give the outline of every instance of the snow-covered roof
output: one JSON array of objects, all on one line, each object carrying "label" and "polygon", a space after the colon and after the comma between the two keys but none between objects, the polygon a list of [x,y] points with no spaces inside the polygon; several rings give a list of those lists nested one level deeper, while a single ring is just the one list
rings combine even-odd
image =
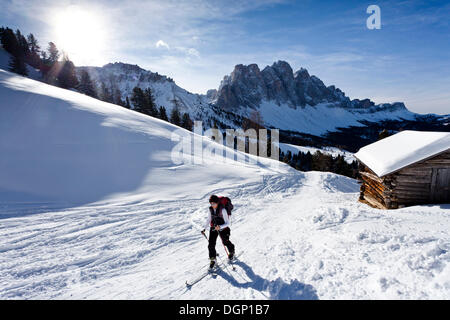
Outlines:
[{"label": "snow-covered roof", "polygon": [[434,132],[412,131],[406,130],[361,148],[354,156],[367,166],[380,177],[394,172],[412,164],[428,158],[450,149],[450,133],[446,132]]}]

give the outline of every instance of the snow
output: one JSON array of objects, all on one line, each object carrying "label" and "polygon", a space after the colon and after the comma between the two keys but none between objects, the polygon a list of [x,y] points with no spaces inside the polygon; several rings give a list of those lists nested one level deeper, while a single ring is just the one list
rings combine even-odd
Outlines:
[{"label": "snow", "polygon": [[407,166],[433,156],[450,149],[450,133],[444,132],[434,132],[414,131],[406,130],[361,148],[355,155],[356,157],[373,171],[380,177],[389,174]]},{"label": "snow", "polygon": [[[176,126],[73,92],[53,87],[0,70],[0,190],[0,299],[359,299],[450,299],[450,205],[417,206],[388,211],[374,209],[357,201],[359,187],[356,180],[330,173],[297,171],[281,163],[278,169],[270,166],[272,160],[264,159],[257,163],[217,163],[218,159],[201,164],[172,164],[170,152],[176,142],[170,138]],[[208,198],[211,193],[230,196],[234,204],[231,239],[243,254],[236,264],[236,271],[223,270],[215,278],[207,277],[189,289],[185,287],[185,281],[202,272],[208,263],[207,243],[199,231],[207,216]],[[205,138],[204,146],[221,147]],[[217,251],[222,254],[223,250],[218,242]]]},{"label": "snow", "polygon": [[309,153],[314,154],[319,151],[319,152],[336,157],[339,155],[344,157],[345,161],[351,164],[355,159],[352,153],[348,151],[334,147],[327,147],[319,148],[307,146],[300,146],[291,144],[283,143],[279,143],[279,147],[282,152],[286,153],[287,151],[291,151],[292,154],[297,154],[298,152]]},{"label": "snow", "polygon": [[283,104],[279,106],[270,101],[262,101],[259,110],[266,125],[276,128],[280,128],[296,132],[303,132],[320,136],[325,135],[327,132],[336,131],[340,128],[355,126],[365,126],[361,121],[378,122],[382,120],[414,120],[416,115],[408,110],[382,111],[374,111],[370,109],[365,110],[361,109],[349,109],[338,107],[328,103],[324,103],[313,106],[307,106],[303,108],[292,108],[287,105]]}]

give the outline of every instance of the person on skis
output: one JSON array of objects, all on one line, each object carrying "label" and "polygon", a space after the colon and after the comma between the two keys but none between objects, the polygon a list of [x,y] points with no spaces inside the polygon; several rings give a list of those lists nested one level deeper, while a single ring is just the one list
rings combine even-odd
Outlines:
[{"label": "person on skis", "polygon": [[205,234],[205,230],[209,227],[209,242],[208,247],[210,262],[210,268],[213,268],[216,262],[216,251],[215,249],[217,237],[220,235],[223,244],[228,250],[228,256],[229,260],[233,259],[235,251],[235,247],[233,243],[229,240],[230,234],[229,217],[227,211],[221,203],[219,197],[213,194],[209,199],[210,204],[208,217],[205,225],[205,229],[201,231],[204,236]]}]

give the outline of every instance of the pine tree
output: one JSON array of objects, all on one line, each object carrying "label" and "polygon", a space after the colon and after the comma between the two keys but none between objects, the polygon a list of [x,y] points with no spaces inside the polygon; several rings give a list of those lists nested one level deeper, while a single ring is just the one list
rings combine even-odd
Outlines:
[{"label": "pine tree", "polygon": [[73,63],[69,58],[67,54],[64,54],[63,59],[61,63],[60,69],[57,76],[59,86],[63,88],[75,88],[78,84],[78,80],[76,76],[75,67]]},{"label": "pine tree", "polygon": [[33,53],[39,53],[40,51],[40,47],[37,40],[31,32],[27,37],[27,40],[29,51]]},{"label": "pine tree", "polygon": [[82,93],[95,98],[98,98],[97,91],[94,84],[91,79],[88,72],[86,70],[82,70],[81,73],[80,82],[78,86],[78,90]]},{"label": "pine tree", "polygon": [[132,109],[131,108],[130,102],[128,97],[127,95],[125,102],[125,106],[124,107],[128,109]]},{"label": "pine tree", "polygon": [[46,51],[42,51],[41,54],[41,59],[42,63],[46,63],[44,62],[48,61],[48,56]]},{"label": "pine tree", "polygon": [[9,70],[18,74],[25,76],[29,75],[28,74],[27,68],[25,63],[22,57],[18,56],[12,56],[10,61]]},{"label": "pine tree", "polygon": [[54,64],[55,63],[59,60],[60,56],[59,50],[58,50],[56,46],[53,42],[49,42],[47,52],[48,50],[48,57],[47,59],[50,64]]},{"label": "pine tree", "polygon": [[159,114],[158,113],[156,106],[154,97],[152,92],[150,88],[146,88],[144,92],[145,100],[145,112],[142,113],[144,113],[155,117]]},{"label": "pine tree", "polygon": [[157,116],[158,112],[156,108],[153,95],[150,88],[145,89],[144,92],[140,87],[135,87],[132,94],[131,101],[133,104],[135,111],[148,115],[153,116]]},{"label": "pine tree", "polygon": [[104,82],[101,82],[100,92],[99,96],[101,100],[107,102],[111,103],[113,102],[113,98],[110,90],[106,86]]},{"label": "pine tree", "polygon": [[178,106],[174,106],[176,107],[173,107],[170,118],[170,122],[175,125],[180,126],[181,122],[181,116],[180,112],[178,108]]},{"label": "pine tree", "polygon": [[143,113],[143,110],[145,110],[145,97],[144,93],[142,89],[138,87],[135,87],[133,90],[132,95],[130,100],[133,105],[135,111]]},{"label": "pine tree", "polygon": [[27,37],[27,41],[29,50],[29,54],[26,58],[27,63],[31,65],[32,67],[37,68],[35,69],[40,68],[41,64],[42,63],[39,55],[40,53],[40,47],[37,40],[31,32]]},{"label": "pine tree", "polygon": [[190,131],[194,130],[193,129],[193,123],[188,113],[184,113],[182,117],[181,124],[182,127]]},{"label": "pine tree", "polygon": [[44,80],[48,83],[54,85],[60,85],[58,78],[63,65],[58,62],[60,55],[59,51],[56,46],[53,42],[49,42],[48,47],[46,53],[42,53],[42,61],[41,65],[40,70],[43,75]]},{"label": "pine tree", "polygon": [[20,52],[19,45],[16,36],[11,28],[7,28],[2,31],[1,44],[4,49],[9,53],[14,56],[18,56]]},{"label": "pine tree", "polygon": [[7,28],[2,30],[1,43],[4,49],[12,55],[9,65],[9,70],[16,73],[24,76],[28,75],[27,68],[25,62],[25,56],[28,49],[27,44],[25,48],[23,44],[24,38],[18,29],[15,34],[11,29]]},{"label": "pine tree", "polygon": [[169,121],[168,118],[165,107],[164,106],[160,106],[159,111],[159,117],[160,119],[165,121]]},{"label": "pine tree", "polygon": [[29,52],[30,52],[29,49],[28,43],[26,39],[21,33],[19,29],[17,29],[16,32],[16,38],[18,43],[19,49],[19,54],[23,56],[24,57],[28,56]]},{"label": "pine tree", "polygon": [[122,99],[122,94],[119,88],[116,87],[114,90],[113,94],[113,98],[114,104],[120,105],[121,106],[125,106],[125,102]]}]

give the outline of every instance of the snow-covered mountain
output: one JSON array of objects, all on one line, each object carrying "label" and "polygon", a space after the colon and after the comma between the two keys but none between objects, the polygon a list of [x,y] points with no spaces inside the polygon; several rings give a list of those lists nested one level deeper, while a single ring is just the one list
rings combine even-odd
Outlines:
[{"label": "snow-covered mountain", "polygon": [[377,105],[368,99],[361,100],[348,98],[344,92],[334,86],[327,86],[316,76],[310,76],[307,70],[302,68],[295,73],[286,61],[278,61],[271,66],[267,66],[261,71],[257,64],[243,65],[237,65],[231,74],[224,77],[217,91],[212,98],[212,103],[222,110],[247,115],[254,110],[260,111],[266,126],[297,132],[301,132],[316,135],[323,135],[328,131],[336,131],[338,127],[363,126],[361,121],[376,122],[383,120],[395,120],[400,119],[414,120],[416,115],[406,109],[405,105],[401,102],[381,104]]},{"label": "snow-covered mountain", "polygon": [[143,69],[136,65],[121,63],[117,62],[108,64],[102,67],[77,67],[77,73],[80,74],[82,70],[86,70],[99,87],[102,83],[112,92],[119,88],[123,101],[127,96],[131,98],[133,88],[137,86],[143,89],[151,88],[155,98],[155,102],[157,106],[164,106],[169,113],[176,104],[181,112],[186,112],[196,119],[202,116],[208,107],[208,99],[205,95],[193,94],[180,87],[169,77]]}]

